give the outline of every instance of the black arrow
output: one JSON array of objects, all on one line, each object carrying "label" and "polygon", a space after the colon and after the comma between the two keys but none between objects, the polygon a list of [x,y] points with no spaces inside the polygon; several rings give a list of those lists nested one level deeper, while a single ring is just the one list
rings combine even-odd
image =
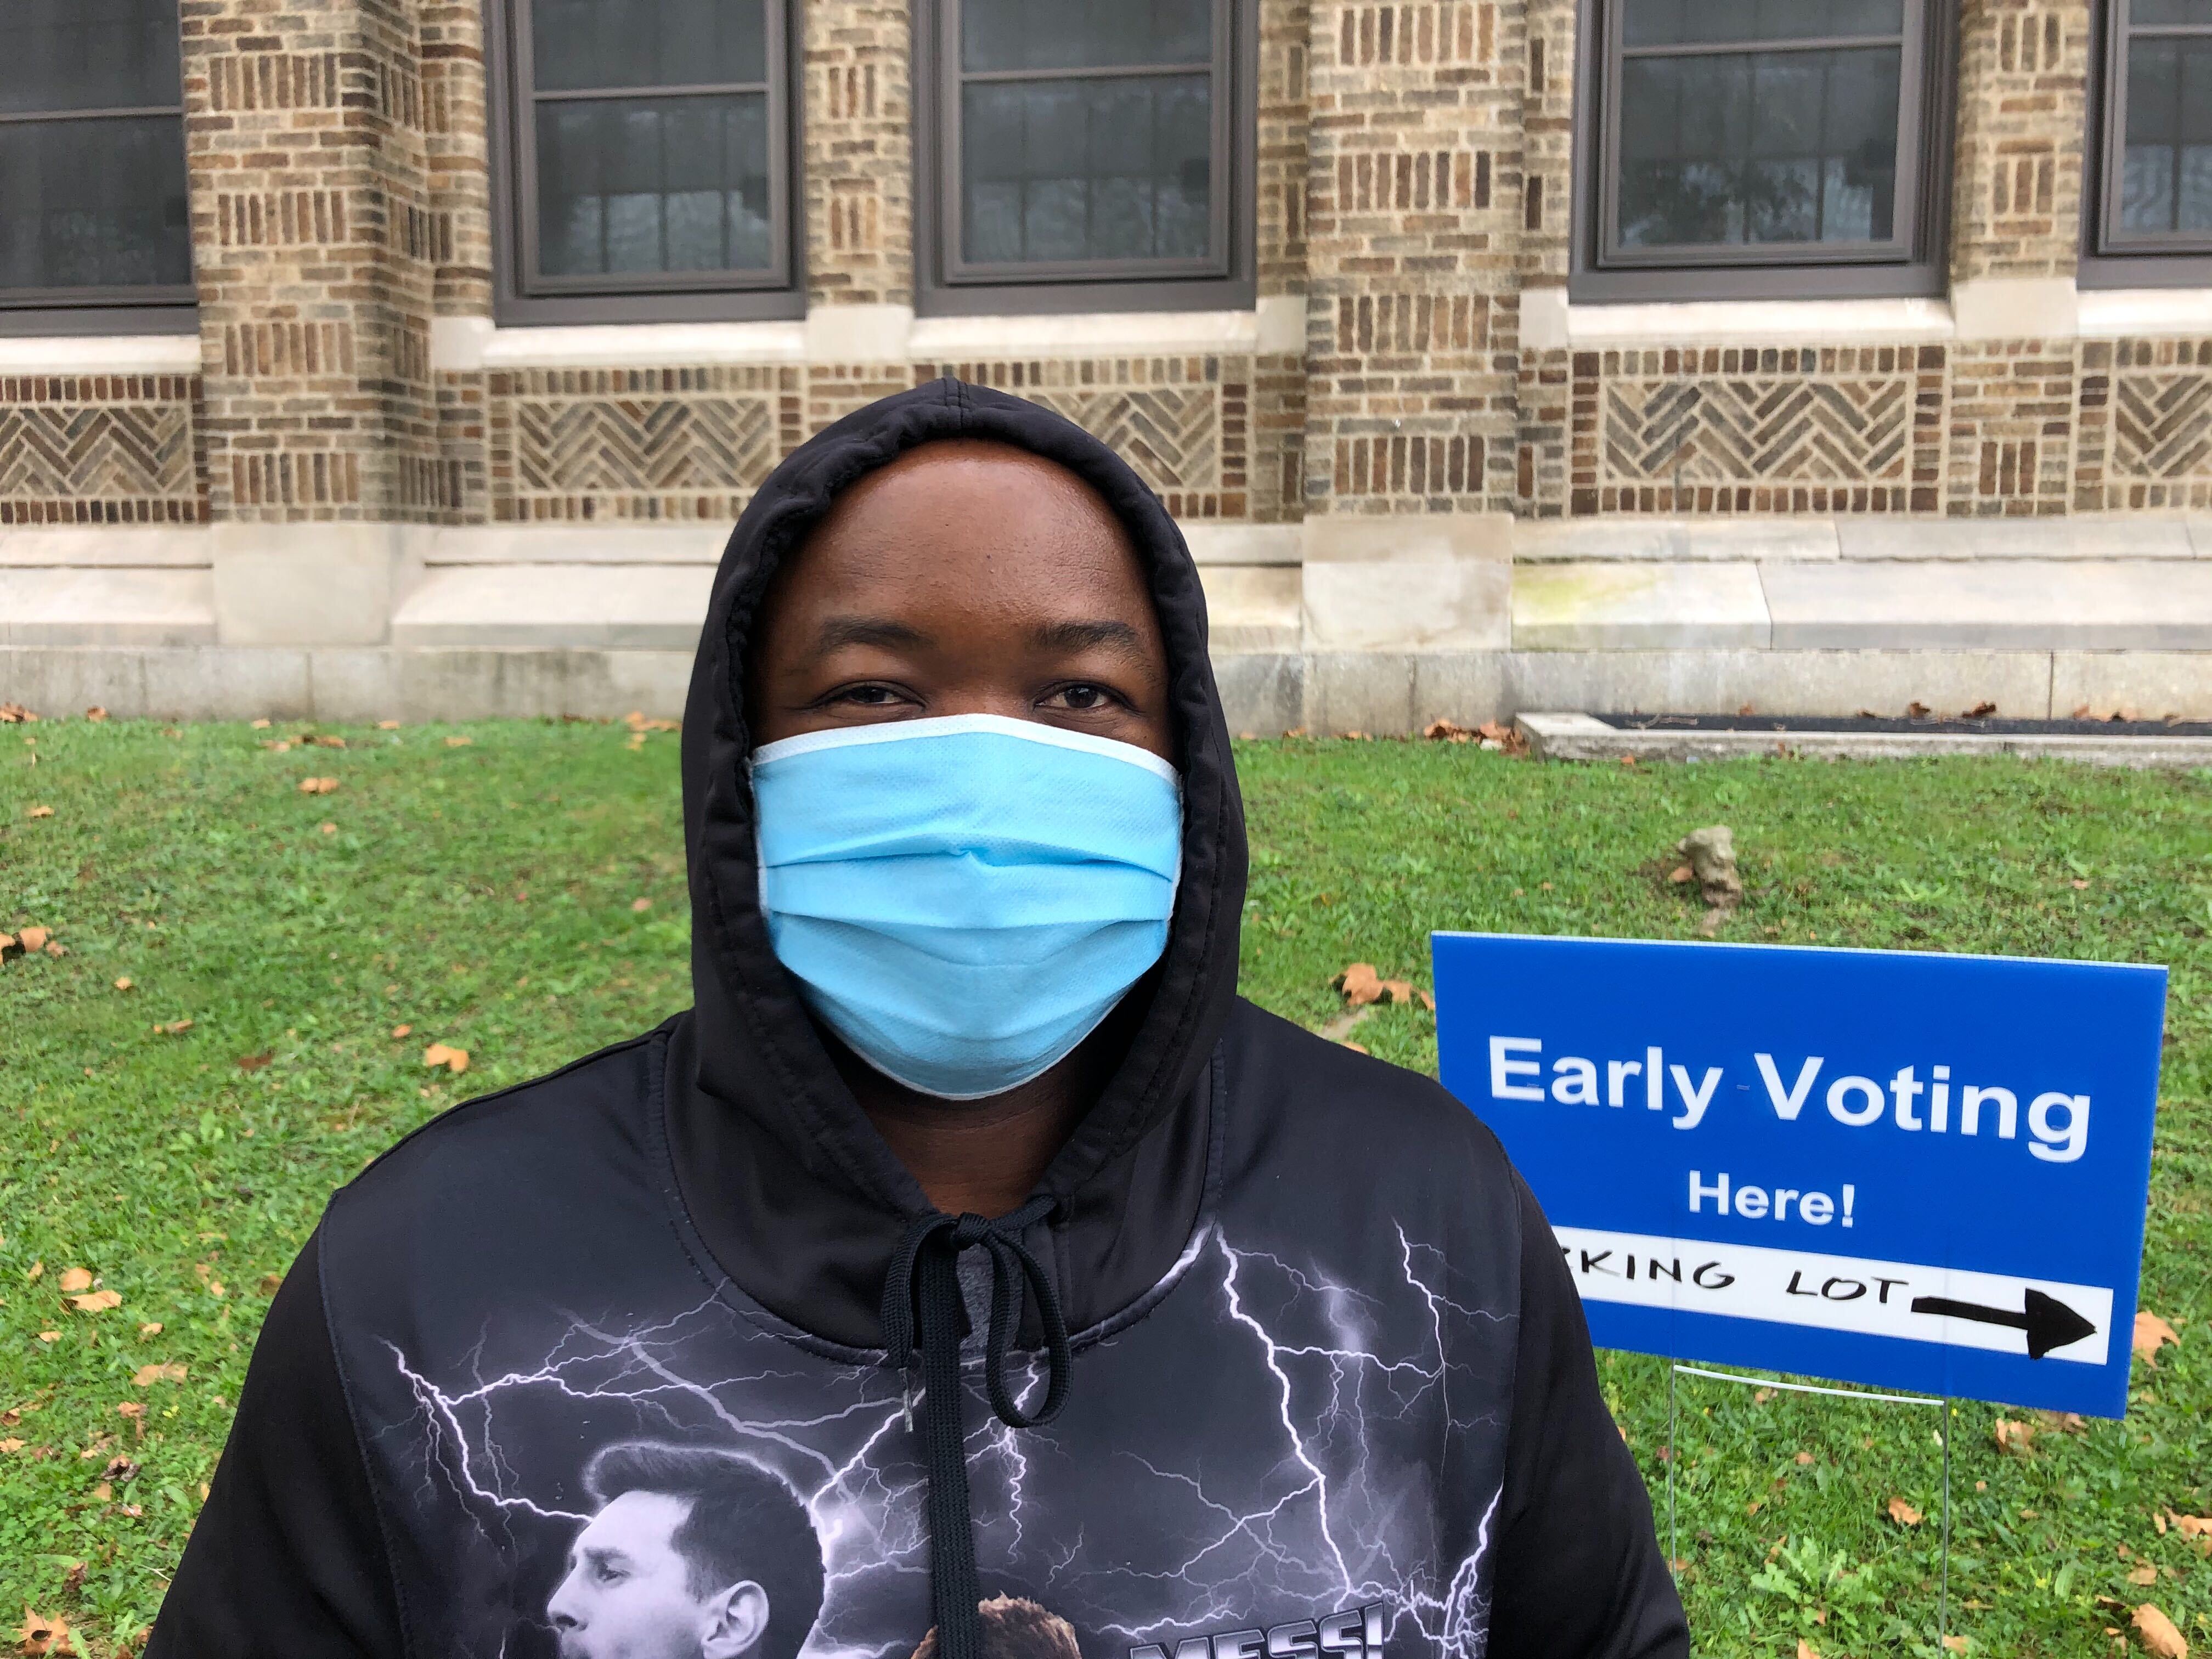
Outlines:
[{"label": "black arrow", "polygon": [[1934,1297],[1915,1297],[1910,1304],[1911,1312],[1954,1317],[2022,1329],[2027,1333],[2028,1357],[2039,1359],[2050,1352],[2094,1334],[2097,1327],[2070,1307],[2033,1288],[2025,1291],[2024,1311],[2015,1312],[1975,1304]]}]

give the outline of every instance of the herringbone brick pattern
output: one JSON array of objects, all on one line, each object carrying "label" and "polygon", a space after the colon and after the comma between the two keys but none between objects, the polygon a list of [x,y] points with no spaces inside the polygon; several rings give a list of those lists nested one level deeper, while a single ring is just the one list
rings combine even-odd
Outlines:
[{"label": "herringbone brick pattern", "polygon": [[793,370],[735,368],[683,371],[536,371],[491,376],[491,470],[495,515],[501,520],[732,519],[798,437],[801,402]]},{"label": "herringbone brick pattern", "polygon": [[1245,518],[1248,510],[1249,395],[1251,359],[1123,359],[1105,362],[998,362],[921,365],[915,370],[917,382],[944,374],[1000,388],[1054,409],[1115,448],[1180,517],[1194,519]]},{"label": "herringbone brick pattern", "polygon": [[2212,476],[2212,371],[2123,374],[2116,377],[2111,469],[2115,477],[2168,480]]},{"label": "herringbone brick pattern", "polygon": [[[1573,512],[1809,511],[1933,511],[1940,464],[1942,353],[1903,348],[1629,351],[1577,354],[1571,374]],[[1535,457],[1527,460],[1534,495]]]},{"label": "herringbone brick pattern", "polygon": [[[195,461],[191,383],[179,377],[93,381],[70,397],[77,382],[47,383],[57,396],[16,401],[15,395],[0,400],[0,523],[191,522],[202,517],[201,493]],[[140,398],[126,395],[141,388],[149,395]]]}]

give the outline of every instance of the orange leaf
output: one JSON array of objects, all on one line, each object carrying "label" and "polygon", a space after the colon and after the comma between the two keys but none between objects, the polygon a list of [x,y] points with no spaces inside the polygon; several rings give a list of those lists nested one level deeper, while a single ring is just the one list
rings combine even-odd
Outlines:
[{"label": "orange leaf", "polygon": [[2132,1571],[2126,1575],[2127,1582],[2140,1586],[2148,1586],[2155,1583],[2158,1577],[2158,1570],[2155,1565],[2147,1564]]},{"label": "orange leaf", "polygon": [[58,1287],[64,1294],[72,1294],[90,1290],[94,1283],[94,1276],[89,1270],[81,1267],[73,1267],[64,1271],[58,1279]]},{"label": "orange leaf", "polygon": [[2185,1536],[2199,1536],[2212,1537],[2212,1516],[2197,1516],[2169,1513],[2168,1520]]},{"label": "orange leaf", "polygon": [[1350,1006],[1365,1006],[1383,1000],[1387,994],[1384,985],[1372,963],[1356,963],[1350,965],[1334,978],[1334,986],[1341,992]]},{"label": "orange leaf", "polygon": [[119,1293],[111,1289],[103,1289],[68,1298],[79,1312],[94,1313],[112,1310],[121,1305],[122,1298]]},{"label": "orange leaf", "polygon": [[1968,1639],[1965,1635],[1952,1634],[1942,1637],[1942,1645],[1948,1650],[1962,1653],[1967,1651],[1969,1644]]},{"label": "orange leaf", "polygon": [[42,951],[52,938],[51,931],[44,927],[32,926],[22,928],[17,937],[25,952]]},{"label": "orange leaf", "polygon": [[55,814],[55,809],[50,805],[42,804],[31,806],[27,816],[33,819],[41,819],[52,817]]},{"label": "orange leaf", "polygon": [[1923,1513],[1899,1496],[1892,1496],[1884,1506],[1892,1521],[1902,1526],[1911,1527],[1920,1525],[1923,1518]]},{"label": "orange leaf", "polygon": [[334,777],[310,777],[301,780],[298,787],[301,793],[328,795],[338,787],[338,780]]},{"label": "orange leaf", "polygon": [[2000,1450],[2011,1451],[2025,1457],[2031,1449],[2035,1431],[2027,1423],[1998,1418],[1994,1425],[1994,1437]]},{"label": "orange leaf", "polygon": [[1801,1638],[1797,1644],[1796,1659],[1821,1659],[1820,1653],[1808,1642]]},{"label": "orange leaf", "polygon": [[134,988],[134,981],[128,976],[121,976],[113,981],[114,988],[119,991],[128,992]]},{"label": "orange leaf", "polygon": [[2139,1309],[2136,1316],[2132,1340],[2133,1351],[2145,1358],[2147,1363],[2155,1369],[2155,1355],[2164,1345],[2179,1343],[2179,1334],[2168,1322],[2150,1310]]},{"label": "orange leaf", "polygon": [[66,1620],[60,1614],[48,1615],[39,1614],[26,1602],[22,1624],[16,1634],[19,1651],[26,1655],[40,1656],[71,1652],[75,1646]]},{"label": "orange leaf", "polygon": [[437,1042],[428,1046],[423,1053],[422,1063],[427,1066],[444,1066],[452,1073],[458,1074],[467,1072],[470,1063],[469,1051]]},{"label": "orange leaf", "polygon": [[180,1383],[186,1380],[188,1368],[185,1364],[173,1362],[167,1364],[152,1364],[140,1367],[134,1374],[133,1386],[143,1389],[161,1382]]},{"label": "orange leaf", "polygon": [[2138,1633],[2146,1650],[2158,1659],[2187,1659],[2189,1646],[2168,1616],[2154,1604],[2146,1602],[2136,1608],[2130,1622]]},{"label": "orange leaf", "polygon": [[390,1035],[394,1040],[404,1038],[411,1034],[413,1028],[410,1024],[403,1023],[392,1029]]}]

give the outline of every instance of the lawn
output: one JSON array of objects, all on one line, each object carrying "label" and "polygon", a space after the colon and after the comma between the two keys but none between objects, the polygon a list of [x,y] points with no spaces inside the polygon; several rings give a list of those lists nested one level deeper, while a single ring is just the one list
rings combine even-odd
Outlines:
[{"label": "lawn", "polygon": [[[69,721],[0,726],[0,929],[45,927],[65,954],[16,956],[0,968],[0,1607],[61,1613],[103,1657],[149,1623],[214,1465],[265,1299],[333,1188],[394,1138],[445,1108],[653,1024],[688,997],[676,738],[614,726],[539,723],[323,732],[343,747],[304,743],[302,730]],[[2030,1415],[2031,1443],[2000,1449],[1993,1407],[1956,1407],[1951,1627],[1985,1655],[2108,1655],[2136,1643],[2130,1611],[2154,1601],[2198,1648],[2212,1646],[2212,1540],[2158,1528],[2154,1516],[2212,1514],[2212,775],[2136,775],[1998,761],[1858,765],[1773,760],[1671,769],[1546,766],[1445,744],[1296,740],[1239,745],[1254,845],[1243,983],[1258,1001],[1315,1026],[1342,1012],[1330,978],[1354,959],[1425,982],[1431,927],[1694,938],[1700,909],[1667,875],[1672,843],[1701,823],[1734,825],[1750,894],[1723,937],[2156,961],[2172,967],[2167,1057],[2142,1298],[2179,1331],[2153,1370],[2138,1360],[2129,1419],[2073,1426]],[[1935,1651],[1936,1413],[1680,1379],[1678,1447],[1668,1446],[1668,1368],[1637,1356],[1601,1355],[1607,1394],[1651,1483],[1664,1540],[1671,1527],[1700,1652],[1852,1656]],[[1385,1006],[1356,1036],[1384,1058],[1433,1069],[1433,1021],[1416,1006]],[[429,1043],[467,1051],[465,1073],[422,1064]],[[1890,1517],[1893,1498],[1927,1516],[1915,1527]]]}]

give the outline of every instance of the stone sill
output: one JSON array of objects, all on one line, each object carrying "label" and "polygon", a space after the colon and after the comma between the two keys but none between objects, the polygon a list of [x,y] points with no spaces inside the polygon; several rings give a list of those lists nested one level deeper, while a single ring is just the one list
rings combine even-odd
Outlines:
[{"label": "stone sill", "polygon": [[197,333],[155,335],[96,335],[59,337],[0,337],[0,375],[17,376],[143,375],[198,375],[201,371],[201,340]]}]

